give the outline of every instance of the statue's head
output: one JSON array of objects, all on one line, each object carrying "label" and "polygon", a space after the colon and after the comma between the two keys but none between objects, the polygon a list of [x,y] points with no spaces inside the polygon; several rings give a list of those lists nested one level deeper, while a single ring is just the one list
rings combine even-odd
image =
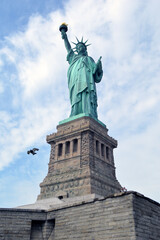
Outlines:
[{"label": "statue's head", "polygon": [[88,55],[87,50],[87,46],[91,45],[90,44],[86,45],[86,43],[88,40],[84,42],[83,41],[83,36],[80,42],[77,37],[77,43],[73,43],[75,42],[72,43],[76,45],[75,48],[74,48],[77,53],[80,54]]}]

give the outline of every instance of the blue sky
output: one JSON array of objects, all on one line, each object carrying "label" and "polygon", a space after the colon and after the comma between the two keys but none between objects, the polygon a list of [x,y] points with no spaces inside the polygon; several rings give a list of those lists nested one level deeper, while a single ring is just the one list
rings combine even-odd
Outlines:
[{"label": "blue sky", "polygon": [[[155,200],[160,201],[159,183],[160,179],[160,166],[159,162],[160,150],[160,114],[159,110],[160,98],[160,70],[159,66],[160,60],[160,18],[159,14],[160,0],[100,0],[98,5],[96,0],[80,1],[73,1],[33,0],[0,0],[0,6],[0,207],[12,207],[35,202],[36,198],[40,191],[39,184],[47,174],[47,170],[50,151],[50,147],[46,142],[46,135],[55,132],[58,122],[68,117],[70,110],[69,96],[67,86],[67,72],[66,51],[58,29],[61,22],[67,22],[69,26],[68,36],[71,41],[75,41],[75,37],[88,39],[92,45],[88,47],[88,52],[96,61],[102,56],[104,75],[101,83],[97,84],[98,100],[98,118],[108,126],[110,135],[118,140],[118,147],[114,152],[117,177],[120,183],[129,190],[135,190]],[[40,149],[37,155],[31,156],[26,154],[27,150],[35,146]]]},{"label": "blue sky", "polygon": [[0,35],[2,38],[15,32],[16,31],[23,31],[28,22],[29,17],[32,15],[40,14],[45,17],[49,12],[54,11],[57,9],[63,9],[63,1],[49,0],[45,1],[33,0],[35,1],[27,0],[14,0],[16,1],[10,0],[1,0],[0,4],[1,10],[0,8],[1,18],[1,31]]}]

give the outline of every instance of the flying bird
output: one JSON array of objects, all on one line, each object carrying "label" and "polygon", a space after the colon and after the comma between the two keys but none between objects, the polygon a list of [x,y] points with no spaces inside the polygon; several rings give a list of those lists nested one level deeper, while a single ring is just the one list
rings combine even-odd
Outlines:
[{"label": "flying bird", "polygon": [[38,148],[34,148],[32,149],[28,151],[27,150],[27,154],[31,154],[30,153],[33,155],[38,154],[35,152],[40,150]]}]

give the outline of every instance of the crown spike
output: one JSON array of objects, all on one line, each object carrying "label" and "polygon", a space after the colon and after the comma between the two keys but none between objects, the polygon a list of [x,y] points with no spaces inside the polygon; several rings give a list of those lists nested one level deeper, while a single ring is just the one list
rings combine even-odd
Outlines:
[{"label": "crown spike", "polygon": [[72,42],[73,44],[78,45],[76,43]]},{"label": "crown spike", "polygon": [[83,43],[86,44],[88,40],[87,40]]},{"label": "crown spike", "polygon": [[76,37],[78,44],[80,42],[77,37]]},{"label": "crown spike", "polygon": [[81,41],[83,44],[83,35]]}]

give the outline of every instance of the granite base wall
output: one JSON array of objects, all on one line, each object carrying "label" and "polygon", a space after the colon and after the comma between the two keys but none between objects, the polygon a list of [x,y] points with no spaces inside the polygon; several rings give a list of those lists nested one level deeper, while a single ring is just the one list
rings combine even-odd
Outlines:
[{"label": "granite base wall", "polygon": [[38,211],[33,210],[7,209],[0,209],[0,240],[30,240],[31,238],[31,231],[32,221],[36,221],[38,220],[44,222],[46,221],[47,213],[43,211],[37,210]]},{"label": "granite base wall", "polygon": [[147,198],[143,198],[142,196],[136,194],[134,195],[133,196],[133,210],[135,225],[136,236],[136,240],[143,240],[141,239],[148,240],[159,240],[160,238],[160,204],[159,204],[152,200]]},{"label": "granite base wall", "polygon": [[160,204],[149,199],[135,192],[127,192],[120,195],[94,200],[95,201],[77,203],[63,207],[57,207],[48,211],[13,209],[0,209],[0,240],[57,240],[74,240],[78,239],[85,240],[160,240]]},{"label": "granite base wall", "polygon": [[110,198],[104,200],[81,204],[81,205],[53,211],[48,212],[47,218],[49,219],[55,217],[56,221],[55,234],[55,240],[61,240],[68,239],[73,240],[77,239],[90,240],[112,240],[110,239],[119,240],[135,240],[135,229],[133,213],[132,194],[124,197]]}]

